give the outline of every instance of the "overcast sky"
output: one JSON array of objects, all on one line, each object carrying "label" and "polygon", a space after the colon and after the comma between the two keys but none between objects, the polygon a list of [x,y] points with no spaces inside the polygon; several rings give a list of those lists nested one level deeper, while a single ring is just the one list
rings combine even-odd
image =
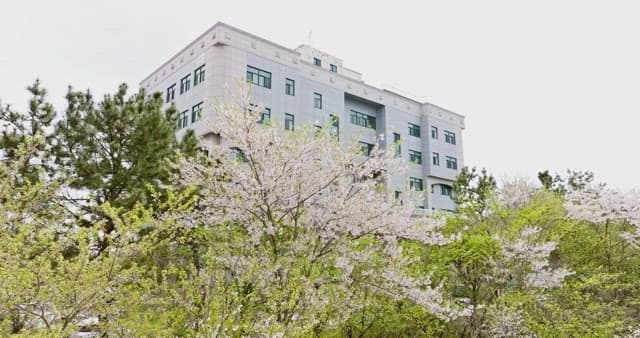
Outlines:
[{"label": "overcast sky", "polygon": [[433,103],[465,115],[467,128],[463,133],[465,165],[485,167],[497,177],[523,175],[534,177],[542,168],[563,173],[567,168],[594,170],[597,179],[621,188],[640,187],[638,151],[640,144],[640,5],[637,1],[383,1],[158,1],[65,1],[5,1],[0,12],[0,100],[24,108],[28,97],[24,88],[38,76],[50,91],[51,99],[59,110],[65,109],[63,97],[69,85],[79,89],[89,88],[97,95],[113,91],[124,81],[137,90],[139,81],[215,23],[221,21],[290,48],[308,42],[310,30],[312,46],[342,58],[345,66],[361,72],[366,82],[420,96]]}]

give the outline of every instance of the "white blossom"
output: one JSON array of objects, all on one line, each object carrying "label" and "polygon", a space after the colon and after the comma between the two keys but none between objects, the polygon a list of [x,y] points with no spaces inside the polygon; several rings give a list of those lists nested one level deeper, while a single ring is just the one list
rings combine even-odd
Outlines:
[{"label": "white blossom", "polygon": [[624,223],[631,225],[632,229],[622,234],[622,237],[634,246],[639,246],[640,232],[640,193],[636,190],[624,191],[608,188],[604,185],[587,185],[582,189],[572,190],[567,194],[566,199],[565,206],[568,212],[568,216],[576,220],[597,223],[605,223],[609,222]]},{"label": "white blossom", "polygon": [[[415,216],[413,212],[419,195],[406,192],[402,205],[386,192],[384,185],[389,177],[403,174],[407,165],[391,152],[375,147],[370,156],[363,156],[358,145],[352,142],[346,149],[324,128],[319,134],[313,127],[297,126],[295,132],[283,131],[275,120],[268,124],[256,123],[264,106],[250,106],[249,89],[244,89],[228,103],[217,106],[214,129],[226,143],[216,146],[212,152],[212,167],[191,161],[183,164],[180,169],[185,185],[197,185],[202,198],[195,221],[217,227],[229,235],[238,233],[238,238],[232,237],[221,247],[212,249],[212,258],[232,274],[238,283],[251,284],[257,297],[264,297],[265,302],[274,302],[273,309],[288,308],[265,318],[256,326],[271,327],[273,334],[281,324],[288,335],[296,335],[290,331],[294,313],[296,328],[312,327],[318,321],[317,314],[324,312],[327,303],[342,312],[335,315],[343,319],[366,304],[354,300],[363,288],[386,293],[395,297],[409,298],[443,319],[453,318],[465,313],[446,302],[438,287],[432,287],[429,277],[419,278],[410,277],[404,273],[409,260],[403,255],[398,239],[416,240],[429,245],[440,245],[452,241],[456,237],[445,237],[439,231],[445,220]],[[280,290],[290,287],[292,292],[282,295]],[[233,154],[239,149],[242,153],[241,161]],[[340,269],[343,274],[332,274],[330,269]]]},{"label": "white blossom", "polygon": [[[550,266],[549,259],[551,253],[557,246],[555,242],[545,242],[539,243],[535,240],[535,236],[541,231],[536,227],[525,227],[521,232],[519,237],[514,241],[500,239],[503,244],[503,254],[506,260],[511,262],[510,266],[512,270],[521,270],[525,272],[524,279],[525,286],[542,289],[559,287],[567,276],[573,273],[563,268],[554,268]],[[504,273],[513,273],[510,271],[504,271]]]}]

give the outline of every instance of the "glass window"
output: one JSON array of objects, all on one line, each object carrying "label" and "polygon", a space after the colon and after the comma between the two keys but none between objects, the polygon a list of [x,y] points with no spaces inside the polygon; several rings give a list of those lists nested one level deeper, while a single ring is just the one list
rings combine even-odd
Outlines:
[{"label": "glass window", "polygon": [[271,109],[265,107],[261,114],[260,119],[258,122],[259,123],[267,123],[270,121],[271,117]]},{"label": "glass window", "polygon": [[197,121],[201,118],[201,113],[203,105],[203,102],[200,102],[192,107],[192,120],[191,122],[193,123]]},{"label": "glass window", "polygon": [[321,60],[317,58],[314,57],[313,60],[314,60],[314,64],[317,66],[321,66]]},{"label": "glass window", "polygon": [[205,76],[205,74],[204,65],[203,65],[199,67],[194,71],[194,86],[198,85],[200,83],[204,82]]},{"label": "glass window", "polygon": [[410,162],[417,164],[422,164],[422,159],[421,152],[413,150],[409,150],[409,156]]},{"label": "glass window", "polygon": [[318,93],[314,93],[314,108],[321,109],[322,109],[322,95]]},{"label": "glass window", "polygon": [[229,149],[231,149],[231,153],[234,159],[241,162],[248,162],[248,160],[242,150],[236,147],[233,147]]},{"label": "glass window", "polygon": [[420,137],[420,126],[415,124],[410,123],[408,124],[409,134],[410,136],[419,137]]},{"label": "glass window", "polygon": [[372,151],[374,147],[374,145],[372,144],[360,141],[359,140],[359,144],[361,148],[362,154],[366,156],[370,156]]},{"label": "glass window", "polygon": [[168,87],[167,90],[166,97],[166,101],[167,103],[174,100],[175,96],[176,83],[175,85],[175,83]]},{"label": "glass window", "polygon": [[452,169],[456,169],[457,171],[457,160],[455,157],[447,156],[446,157],[446,164],[447,168]]},{"label": "glass window", "polygon": [[189,114],[188,116],[189,110],[185,110],[179,115],[178,124],[178,129],[184,128],[188,125],[189,119]]},{"label": "glass window", "polygon": [[354,110],[350,110],[350,119],[352,124],[358,125],[363,127],[372,129],[376,129],[376,117],[368,115],[358,112]]},{"label": "glass window", "polygon": [[335,139],[339,139],[339,117],[334,115],[330,115],[331,127],[330,134],[331,136],[337,138]]},{"label": "glass window", "polygon": [[447,196],[451,196],[452,192],[452,187],[451,187],[447,185],[440,185],[441,189],[441,195]]},{"label": "glass window", "polygon": [[271,89],[271,73],[251,66],[247,65],[247,82],[256,85],[267,88]]},{"label": "glass window", "polygon": [[409,185],[410,189],[416,191],[423,191],[423,180],[419,178],[411,177],[410,176]]},{"label": "glass window", "polygon": [[186,92],[190,89],[191,79],[191,74],[189,74],[181,79],[181,83],[180,94],[182,94]]},{"label": "glass window", "polygon": [[330,64],[330,71],[335,72],[337,72],[337,66],[334,64]]},{"label": "glass window", "polygon": [[295,94],[295,81],[291,79],[287,78],[285,84],[285,94],[288,95],[294,96]]},{"label": "glass window", "polygon": [[294,115],[290,114],[285,114],[285,129],[288,130],[293,131],[294,129],[295,120],[294,119]]},{"label": "glass window", "polygon": [[433,139],[438,139],[438,128],[434,126],[431,126],[431,135]]},{"label": "glass window", "polygon": [[455,133],[448,131],[445,130],[444,132],[445,136],[445,142],[448,143],[455,145],[456,144]]},{"label": "glass window", "polygon": [[432,164],[436,166],[438,166],[440,165],[439,158],[439,153],[435,152],[433,152],[432,155]]},{"label": "glass window", "polygon": [[393,137],[395,150],[395,155],[396,157],[400,157],[401,155],[401,137],[399,133],[393,133]]}]

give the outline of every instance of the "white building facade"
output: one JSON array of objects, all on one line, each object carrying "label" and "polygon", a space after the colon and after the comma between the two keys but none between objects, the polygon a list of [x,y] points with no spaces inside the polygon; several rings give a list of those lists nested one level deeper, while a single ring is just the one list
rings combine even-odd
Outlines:
[{"label": "white building facade", "polygon": [[167,106],[174,104],[180,115],[178,138],[189,127],[202,137],[202,146],[206,148],[224,141],[207,127],[215,123],[214,105],[229,98],[228,86],[243,80],[252,83],[252,95],[255,101],[267,106],[270,120],[278,120],[283,127],[290,128],[303,124],[327,125],[331,121],[335,122],[341,142],[359,141],[364,148],[375,143],[376,136],[384,136],[382,146],[395,147],[399,154],[409,162],[409,169],[405,177],[394,178],[387,188],[398,196],[407,187],[425,192],[424,209],[454,211],[456,206],[451,199],[453,181],[463,165],[462,131],[465,126],[464,116],[427,102],[420,102],[387,90],[374,87],[363,82],[360,73],[343,66],[342,60],[306,45],[290,49],[223,23],[218,22],[147,77],[139,84],[149,92],[162,92]]}]

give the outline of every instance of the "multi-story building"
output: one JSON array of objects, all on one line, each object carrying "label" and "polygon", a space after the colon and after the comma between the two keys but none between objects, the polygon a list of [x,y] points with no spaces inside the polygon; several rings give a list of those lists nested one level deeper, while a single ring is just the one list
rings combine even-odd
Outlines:
[{"label": "multi-story building", "polygon": [[246,81],[253,84],[252,95],[257,103],[263,103],[267,108],[264,118],[279,120],[285,128],[293,128],[299,124],[325,125],[332,120],[342,142],[359,141],[365,150],[372,146],[376,139],[382,139],[410,162],[406,177],[393,178],[388,186],[397,197],[407,185],[412,189],[425,191],[424,207],[428,210],[455,210],[455,204],[451,201],[452,183],[463,164],[462,134],[465,124],[463,116],[430,103],[417,101],[386,89],[377,88],[362,81],[361,74],[344,66],[341,59],[305,45],[290,49],[223,23],[218,22],[143,80],[140,85],[150,92],[160,91],[164,93],[166,105],[174,104],[180,113],[178,138],[188,128],[192,128],[202,139],[204,148],[225,142],[208,128],[215,120],[214,105],[229,98],[228,84]]}]

